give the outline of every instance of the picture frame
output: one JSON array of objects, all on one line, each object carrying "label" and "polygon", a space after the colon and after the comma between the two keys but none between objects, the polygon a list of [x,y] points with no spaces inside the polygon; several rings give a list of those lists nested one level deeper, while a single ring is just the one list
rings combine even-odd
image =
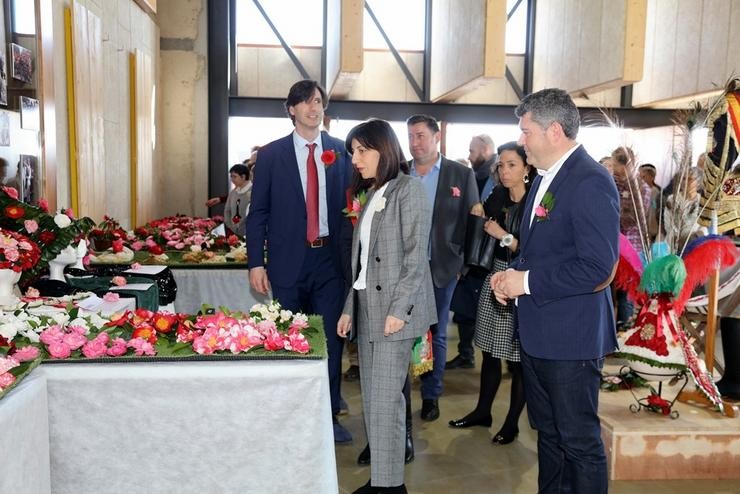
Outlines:
[{"label": "picture frame", "polygon": [[10,146],[10,121],[8,112],[4,111],[0,111],[0,146]]},{"label": "picture frame", "polygon": [[40,124],[39,101],[36,99],[23,96],[19,96],[19,100],[21,119],[21,129],[34,130],[38,131],[40,128]]},{"label": "picture frame", "polygon": [[27,84],[33,84],[33,61],[32,52],[22,46],[15,43],[10,43],[11,59],[11,75],[14,79],[19,80]]},{"label": "picture frame", "polygon": [[21,154],[19,157],[18,170],[19,184],[19,199],[29,204],[37,204],[39,199],[38,192],[37,180],[38,174],[38,161],[36,156]]}]

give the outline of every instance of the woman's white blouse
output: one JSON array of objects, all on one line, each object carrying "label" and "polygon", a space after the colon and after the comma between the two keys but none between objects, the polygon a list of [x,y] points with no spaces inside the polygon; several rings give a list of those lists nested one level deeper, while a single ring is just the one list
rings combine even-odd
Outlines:
[{"label": "woman's white blouse", "polygon": [[359,226],[360,230],[360,271],[356,280],[353,285],[354,290],[362,290],[366,288],[367,267],[369,255],[369,248],[371,228],[374,215],[388,185],[388,181],[384,185],[373,194],[369,202],[365,205],[366,211]]}]

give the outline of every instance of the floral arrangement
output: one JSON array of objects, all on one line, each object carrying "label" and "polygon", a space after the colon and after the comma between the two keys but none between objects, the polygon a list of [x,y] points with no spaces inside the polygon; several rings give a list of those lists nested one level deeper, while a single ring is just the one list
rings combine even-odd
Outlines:
[{"label": "floral arrangement", "polygon": [[353,196],[347,190],[347,207],[342,210],[342,213],[351,220],[353,226],[356,226],[358,220],[364,207],[367,202],[367,194],[365,190],[361,190],[359,193]]},{"label": "floral arrangement", "polygon": [[121,252],[128,237],[126,231],[121,227],[119,222],[111,217],[105,215],[102,222],[101,222],[89,232],[88,237],[90,241],[91,247],[94,251],[104,251],[110,248],[115,253]]},{"label": "floral arrangement", "polygon": [[30,269],[36,265],[40,259],[41,253],[37,245],[26,236],[19,233],[0,228],[0,269],[11,269],[16,272],[22,272]]},{"label": "floral arrangement", "polygon": [[86,234],[95,225],[92,219],[85,217],[76,220],[71,209],[66,209],[53,214],[49,214],[48,205],[44,199],[40,200],[38,206],[32,205],[18,201],[18,192],[13,187],[1,187],[0,192],[0,227],[6,230],[22,233],[32,240],[38,247],[40,251],[40,257],[37,263],[29,269],[23,270],[21,280],[21,285],[25,285],[38,276],[39,272],[65,248],[71,244],[79,237]]}]

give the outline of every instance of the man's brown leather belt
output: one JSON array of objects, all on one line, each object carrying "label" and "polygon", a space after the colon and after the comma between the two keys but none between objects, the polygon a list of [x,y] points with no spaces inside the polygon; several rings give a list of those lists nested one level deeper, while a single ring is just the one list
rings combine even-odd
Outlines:
[{"label": "man's brown leather belt", "polygon": [[312,242],[306,242],[307,246],[311,248],[320,248],[328,245],[329,243],[329,238],[328,236],[326,237],[322,237],[318,238]]}]

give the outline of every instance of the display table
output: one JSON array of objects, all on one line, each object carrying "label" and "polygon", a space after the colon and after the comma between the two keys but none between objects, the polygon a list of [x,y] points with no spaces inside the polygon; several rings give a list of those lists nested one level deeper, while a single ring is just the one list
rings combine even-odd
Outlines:
[{"label": "display table", "polygon": [[47,409],[47,389],[45,375],[37,368],[5,396],[0,402],[0,493],[28,493],[41,494],[50,492],[49,431]]},{"label": "display table", "polygon": [[231,310],[237,310],[248,312],[255,303],[269,303],[272,298],[270,294],[263,296],[252,289],[249,283],[249,271],[245,268],[202,268],[184,269],[172,267],[172,273],[178,287],[177,297],[175,301],[175,308],[177,312],[195,314],[201,309],[202,304],[208,304],[215,307],[224,306]]},{"label": "display table", "polygon": [[316,360],[121,363],[101,364],[73,363],[44,364],[40,369],[47,378],[51,469],[51,484],[55,493],[177,492],[270,493],[306,492],[336,493],[338,489],[330,409],[326,359]]}]

